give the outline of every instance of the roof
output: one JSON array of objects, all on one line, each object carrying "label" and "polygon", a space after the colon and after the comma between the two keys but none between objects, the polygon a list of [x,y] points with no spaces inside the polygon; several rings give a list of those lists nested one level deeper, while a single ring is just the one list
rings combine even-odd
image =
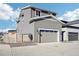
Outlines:
[{"label": "roof", "polygon": [[[52,15],[46,15],[46,16],[34,17],[30,19],[29,23],[32,23],[37,21],[46,20],[48,18],[52,18],[56,20],[62,24],[65,24],[59,20],[57,20],[59,19]],[[52,21],[51,19],[50,21]]]},{"label": "roof", "polygon": [[62,22],[66,24],[67,23],[69,22],[67,21],[61,20]]},{"label": "roof", "polygon": [[8,30],[8,32],[16,32],[16,30]]},{"label": "roof", "polygon": [[70,28],[79,29],[79,27],[75,26],[70,26],[74,24],[79,24],[79,20],[75,20],[75,21],[68,22],[63,25],[62,28]]},{"label": "roof", "polygon": [[70,28],[79,29],[79,27],[74,26],[70,26],[66,25],[67,26],[62,26],[62,28]]},{"label": "roof", "polygon": [[29,5],[27,6],[26,6],[20,9],[22,10],[26,9],[31,8],[44,11],[47,12],[54,14],[57,14],[55,12],[48,10],[39,8]]},{"label": "roof", "polygon": [[79,24],[79,20],[76,20],[72,21],[66,24],[67,25]]}]

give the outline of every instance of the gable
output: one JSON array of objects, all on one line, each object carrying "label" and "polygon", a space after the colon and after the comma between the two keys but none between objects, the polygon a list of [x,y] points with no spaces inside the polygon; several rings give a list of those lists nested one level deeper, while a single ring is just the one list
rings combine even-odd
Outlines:
[{"label": "gable", "polygon": [[47,26],[61,26],[61,24],[57,21],[51,18],[49,18],[47,19],[35,22],[36,23],[40,25],[43,24]]},{"label": "gable", "polygon": [[[59,29],[63,26],[57,21],[52,19],[46,19],[48,20],[43,20],[35,22],[34,23],[34,27],[37,28],[42,28],[55,29]],[[52,20],[52,21],[51,22],[51,20]]]},{"label": "gable", "polygon": [[54,20],[60,23],[60,24],[64,24],[64,23],[57,19],[55,16],[51,15],[49,15],[45,16],[38,17],[30,18],[32,19],[28,22],[31,23],[44,20],[54,21]]}]

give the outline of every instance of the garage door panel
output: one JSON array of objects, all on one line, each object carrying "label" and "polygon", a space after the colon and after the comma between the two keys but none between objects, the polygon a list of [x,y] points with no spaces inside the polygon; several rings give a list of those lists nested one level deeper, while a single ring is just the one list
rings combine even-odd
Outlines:
[{"label": "garage door panel", "polygon": [[47,42],[56,42],[57,40],[57,32],[41,32],[41,41],[42,43]]},{"label": "garage door panel", "polygon": [[68,36],[69,41],[73,41],[78,40],[78,33],[76,32],[70,32],[69,31]]}]

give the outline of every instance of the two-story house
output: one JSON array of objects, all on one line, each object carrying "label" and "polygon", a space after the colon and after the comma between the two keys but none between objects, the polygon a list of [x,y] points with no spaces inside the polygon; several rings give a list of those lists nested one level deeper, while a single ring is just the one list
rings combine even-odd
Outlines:
[{"label": "two-story house", "polygon": [[22,7],[17,23],[17,42],[38,42],[42,43],[49,42],[57,42],[61,41],[61,39],[62,25],[63,23],[56,18],[56,13],[54,12],[52,12],[48,10],[41,9],[36,7],[31,6],[27,6],[23,8]]}]

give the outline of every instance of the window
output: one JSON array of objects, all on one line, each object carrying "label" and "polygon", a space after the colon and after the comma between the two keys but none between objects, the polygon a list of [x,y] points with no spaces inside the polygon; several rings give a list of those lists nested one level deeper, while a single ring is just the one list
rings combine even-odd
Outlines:
[{"label": "window", "polygon": [[23,17],[24,17],[24,15],[20,15]]},{"label": "window", "polygon": [[18,16],[20,17],[24,17],[24,14],[22,13]]},{"label": "window", "polygon": [[40,16],[40,11],[36,10],[36,16]]},{"label": "window", "polygon": [[24,17],[23,13],[22,15],[21,13],[20,17]]}]

